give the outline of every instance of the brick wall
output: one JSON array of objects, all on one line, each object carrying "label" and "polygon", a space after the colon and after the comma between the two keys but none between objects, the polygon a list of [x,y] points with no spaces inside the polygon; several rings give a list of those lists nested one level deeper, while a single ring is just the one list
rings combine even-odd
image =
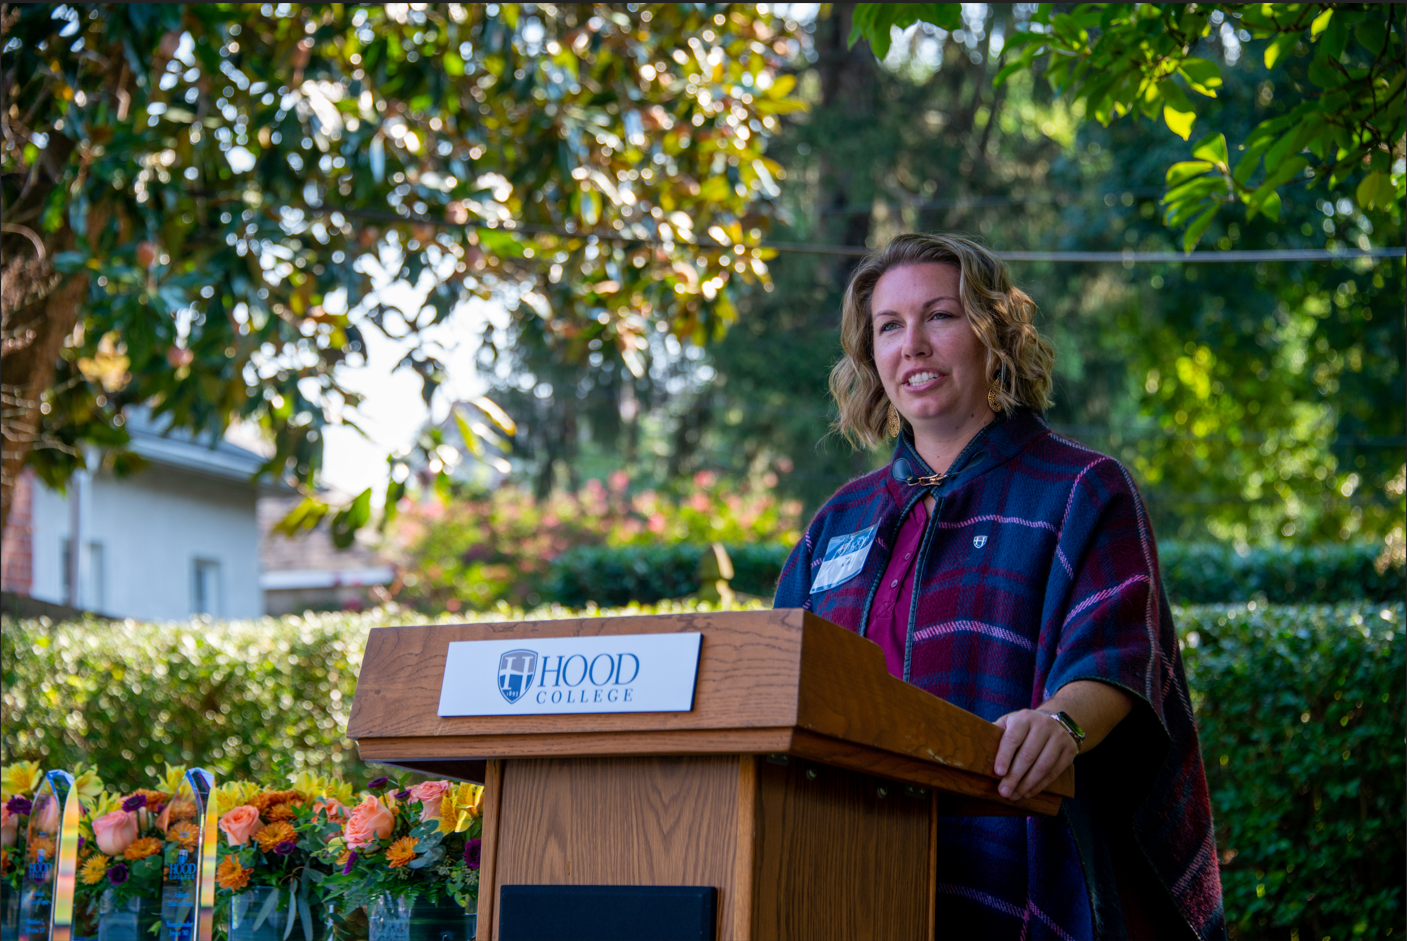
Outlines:
[{"label": "brick wall", "polygon": [[30,595],[33,582],[33,498],[34,476],[32,471],[26,467],[18,480],[13,494],[11,510],[0,543],[0,588],[8,592],[24,595]]}]

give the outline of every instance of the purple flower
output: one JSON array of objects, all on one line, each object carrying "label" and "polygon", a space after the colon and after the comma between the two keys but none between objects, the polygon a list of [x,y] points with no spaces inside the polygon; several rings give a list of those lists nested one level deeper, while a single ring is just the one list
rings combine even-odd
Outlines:
[{"label": "purple flower", "polygon": [[128,867],[123,863],[118,863],[107,870],[107,876],[111,884],[115,886],[123,883],[128,880],[129,872]]},{"label": "purple flower", "polygon": [[141,795],[134,795],[125,799],[121,806],[122,811],[133,812],[142,809],[146,806],[146,799]]},{"label": "purple flower", "polygon": [[396,800],[403,802],[409,799],[411,795],[410,789],[402,789],[395,793]]},{"label": "purple flower", "polygon": [[352,871],[358,859],[358,853],[354,851],[350,853],[341,873],[344,875],[349,875]]},{"label": "purple flower", "polygon": [[28,815],[32,809],[32,803],[30,799],[21,795],[17,795],[10,798],[6,805],[8,810],[13,814],[24,815]]},{"label": "purple flower", "polygon": [[274,851],[277,855],[286,856],[292,853],[296,847],[295,841],[290,840],[281,841],[274,849]]},{"label": "purple flower", "polygon": [[390,782],[389,776],[380,776],[371,780],[368,785],[369,789],[376,790],[381,790],[387,787]]},{"label": "purple flower", "polygon": [[463,857],[464,861],[471,870],[479,870],[481,862],[481,839],[477,838],[471,838],[466,841]]}]

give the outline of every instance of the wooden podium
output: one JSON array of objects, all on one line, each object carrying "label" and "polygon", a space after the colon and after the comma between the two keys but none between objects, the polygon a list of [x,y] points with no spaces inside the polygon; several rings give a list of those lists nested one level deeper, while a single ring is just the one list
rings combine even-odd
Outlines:
[{"label": "wooden podium", "polygon": [[[948,815],[1053,814],[1074,791],[1071,768],[1047,792],[1016,804],[998,796],[992,770],[1001,732],[995,725],[889,675],[879,646],[801,609],[683,615],[385,628],[371,630],[347,729],[364,759],[433,775],[485,783],[478,938],[497,938],[499,887],[511,885],[713,886],[718,890],[718,939],[933,938],[937,818]],[[699,631],[703,639],[692,712],[440,718],[437,713],[449,642]]]}]

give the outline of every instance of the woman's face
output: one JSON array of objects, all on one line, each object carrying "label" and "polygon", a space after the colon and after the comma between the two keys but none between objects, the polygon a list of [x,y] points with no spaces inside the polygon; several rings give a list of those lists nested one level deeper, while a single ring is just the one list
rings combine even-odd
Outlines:
[{"label": "woman's face", "polygon": [[973,420],[984,422],[993,417],[987,402],[986,350],[973,330],[959,298],[959,269],[947,263],[918,263],[889,270],[878,280],[871,299],[874,358],[884,389],[892,402],[919,434],[952,432]]}]

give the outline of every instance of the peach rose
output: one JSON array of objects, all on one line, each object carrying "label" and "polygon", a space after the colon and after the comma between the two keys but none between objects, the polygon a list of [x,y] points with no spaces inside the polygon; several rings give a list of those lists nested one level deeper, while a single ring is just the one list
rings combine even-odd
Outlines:
[{"label": "peach rose", "polygon": [[334,797],[323,797],[317,799],[313,805],[314,816],[319,811],[324,812],[328,821],[336,823],[345,823],[349,818],[349,809]]},{"label": "peach rose", "polygon": [[441,800],[451,787],[447,780],[422,782],[409,789],[411,798],[422,801],[421,822],[441,819]]},{"label": "peach rose", "polygon": [[351,813],[344,829],[344,834],[347,845],[354,849],[360,849],[370,845],[378,839],[385,839],[391,835],[394,824],[394,818],[390,810],[374,797],[367,796]]},{"label": "peach rose", "polygon": [[230,846],[244,846],[254,832],[261,828],[263,824],[256,809],[248,805],[239,805],[222,815],[218,822],[219,829],[225,833]]},{"label": "peach rose", "polygon": [[135,812],[116,810],[95,819],[92,824],[95,840],[100,851],[109,856],[120,856],[138,837],[138,825]]},{"label": "peach rose", "polygon": [[18,815],[11,812],[5,804],[0,803],[0,846],[13,846],[17,844],[18,822]]}]

